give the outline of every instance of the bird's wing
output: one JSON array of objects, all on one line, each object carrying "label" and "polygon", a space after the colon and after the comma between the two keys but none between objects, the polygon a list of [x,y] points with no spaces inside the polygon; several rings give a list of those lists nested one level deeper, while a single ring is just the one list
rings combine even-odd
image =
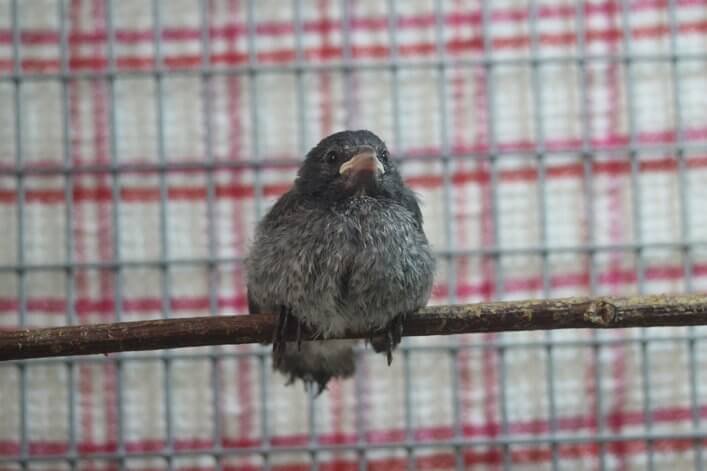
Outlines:
[{"label": "bird's wing", "polygon": [[[292,211],[296,204],[296,197],[292,190],[281,196],[278,200],[263,218],[259,225],[259,230],[267,231],[272,230],[282,224],[282,220]],[[247,285],[247,294],[249,314],[258,314],[263,312],[262,306],[258,306],[255,302],[251,293],[251,287]]]},{"label": "bird's wing", "polygon": [[297,204],[300,200],[294,190],[290,190],[279,198],[265,216],[261,222],[261,226],[267,229],[282,224],[286,217],[294,211],[296,211]]}]

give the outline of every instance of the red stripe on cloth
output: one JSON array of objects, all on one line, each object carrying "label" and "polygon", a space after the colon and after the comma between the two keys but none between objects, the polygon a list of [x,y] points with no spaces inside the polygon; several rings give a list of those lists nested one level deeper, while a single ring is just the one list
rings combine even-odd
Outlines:
[{"label": "red stripe on cloth", "polygon": [[[331,73],[325,71],[320,74],[319,78],[320,86],[318,90],[321,97],[320,108],[320,126],[322,137],[331,134],[334,124],[332,100],[332,80]],[[333,51],[337,57],[343,56],[342,50],[332,45],[331,38],[328,30],[322,32],[321,43],[321,49],[327,51]],[[321,21],[326,21],[328,17],[328,10],[327,12],[328,2],[325,0],[318,0],[318,6],[317,10],[320,15]],[[306,48],[304,51],[305,58],[313,59]]]},{"label": "red stripe on cloth", "polygon": [[[626,349],[624,345],[618,344],[612,349],[613,359],[610,365],[611,377],[613,384],[608,399],[610,414],[615,417],[620,417],[625,411],[627,404]],[[612,243],[621,243],[624,239],[627,226],[624,219],[624,204],[626,187],[614,172],[609,183],[609,203],[608,207],[609,215],[609,238]],[[613,62],[608,65],[607,70],[608,97],[606,105],[606,118],[609,130],[619,129],[620,124],[619,120],[624,89],[620,80],[619,63]],[[623,470],[627,469],[627,456],[629,444],[623,442],[611,443],[607,450],[618,459],[618,469]],[[614,252],[610,254],[609,266],[612,272],[616,272],[622,267],[624,253]],[[613,25],[619,25],[619,6],[616,0],[609,0],[612,7],[607,20]],[[625,292],[619,279],[611,279],[608,292],[615,295]],[[619,420],[608,424],[612,433],[621,434],[624,424]],[[619,44],[615,42],[609,45],[609,51],[612,55],[617,53]],[[619,331],[618,335],[624,337],[623,333]],[[603,394],[599,389],[596,394]],[[613,157],[618,160],[618,155]],[[615,159],[611,161],[617,163]]]},{"label": "red stripe on cloth", "polygon": [[[654,413],[654,423],[659,424],[689,423],[691,419],[691,409],[687,407],[657,408]],[[549,423],[543,419],[510,423],[510,432],[515,435],[533,435],[542,437],[549,433]],[[37,456],[68,453],[68,443],[61,441],[50,441],[32,440],[29,444],[29,456]],[[450,426],[421,427],[415,430],[415,440],[446,440],[453,436],[453,431]],[[558,418],[558,427],[561,432],[576,432],[584,429],[596,420],[593,415]],[[160,452],[167,446],[164,440],[147,439],[136,441],[129,441],[125,444],[127,453]],[[116,443],[109,441],[99,442],[80,440],[77,450],[88,459],[91,455],[115,451]],[[382,444],[399,443],[405,439],[405,429],[395,429],[382,432],[372,432],[366,437],[367,443]],[[213,444],[209,439],[191,438],[175,440],[174,447],[176,451],[203,451],[207,454]],[[609,423],[640,425],[644,423],[644,417],[641,411],[623,411],[618,415],[608,417]],[[655,445],[657,450],[675,452],[689,448],[693,443],[691,439],[658,440]],[[273,437],[273,446],[305,446],[309,439],[308,435],[287,435]],[[463,434],[466,439],[479,439],[488,438],[488,424],[464,424]],[[323,444],[332,444],[353,445],[357,443],[356,434],[341,434],[333,435],[325,434],[320,437]],[[226,439],[224,441],[224,448],[256,448],[261,444],[257,438]],[[7,457],[19,456],[20,444],[18,440],[0,440],[0,456]],[[547,461],[551,455],[545,452],[538,454],[527,450],[518,450],[513,454],[514,460],[532,460]],[[637,454],[645,451],[645,442],[637,440],[624,442],[624,454]],[[595,449],[595,443],[579,444],[572,454],[582,453],[582,456],[593,456]],[[699,411],[700,417],[707,418],[707,406],[702,406]],[[572,457],[560,451],[562,457]],[[491,426],[496,429],[500,426],[496,423]]]},{"label": "red stripe on cloth", "polygon": [[[93,145],[96,152],[97,164],[106,165],[110,162],[108,140],[109,130],[107,103],[108,99],[107,84],[101,81],[91,82],[92,98]],[[118,442],[117,379],[118,372],[115,364],[105,364],[102,373],[103,396],[105,420],[101,424],[108,442]],[[116,242],[112,237],[111,201],[101,201],[98,206],[98,248],[100,260],[110,260],[113,256],[113,247]],[[113,288],[114,272],[102,270],[99,276],[99,289],[101,298],[115,298],[115,293]],[[105,6],[103,0],[93,0],[91,7],[94,27],[102,29],[106,28],[105,21]],[[95,175],[96,182],[99,186],[110,185],[109,174]],[[103,46],[96,42],[93,46],[93,55],[100,55],[103,51]],[[114,312],[104,312],[105,322],[109,322],[115,319]],[[118,469],[113,463],[111,469]]]},{"label": "red stripe on cloth", "polygon": [[[24,29],[20,35],[20,40],[24,47],[59,44],[60,40],[58,31],[42,29]],[[209,36],[214,40],[234,41],[248,34],[248,24],[241,22],[235,22],[219,27],[209,27]],[[135,45],[141,43],[153,43],[154,33],[150,30],[115,28],[115,41],[122,45]],[[295,29],[291,21],[270,21],[266,20],[257,22],[255,29],[256,36],[272,36],[291,35],[295,33]],[[466,13],[462,10],[442,16],[444,24],[449,27],[479,27],[482,22],[482,15],[477,11]],[[68,38],[70,46],[91,45],[95,43],[107,41],[107,30],[103,28],[96,28],[90,31],[72,30]],[[524,23],[529,20],[529,9],[522,8],[499,8],[491,10],[491,22],[501,22]],[[398,16],[397,29],[412,29],[433,28],[437,18],[432,14],[418,14]],[[373,33],[386,30],[388,26],[387,19],[383,17],[368,17],[353,16],[350,20],[350,27],[354,30]],[[342,28],[342,22],[328,18],[319,18],[314,20],[304,21],[302,25],[304,33],[325,34],[334,33]],[[541,5],[538,9],[538,17],[544,19],[574,19],[577,9],[572,5]],[[200,30],[193,28],[174,28],[167,25],[162,30],[162,41],[200,41]],[[584,13],[587,17],[596,16],[603,17],[618,11],[615,5],[604,3],[585,3]],[[667,5],[664,0],[640,0],[631,3],[631,13],[647,10],[665,11]],[[0,44],[12,44],[14,34],[8,29],[0,29]],[[705,5],[705,0],[678,0],[677,7],[687,7]]]},{"label": "red stripe on cloth", "polygon": [[[455,454],[442,452],[416,457],[416,468],[426,470],[452,469],[455,465]],[[545,446],[515,450],[511,453],[512,463],[522,465],[530,465],[548,462],[551,456]],[[464,465],[497,465],[501,463],[501,454],[495,449],[484,451],[463,451]],[[377,458],[369,459],[367,469],[374,471],[402,471],[407,469],[407,458],[391,457],[393,458]],[[323,459],[318,464],[318,469],[326,471],[354,471],[359,469],[358,461],[353,459],[337,459],[329,460]],[[560,448],[559,453],[561,458],[577,460],[591,456],[595,453],[595,447],[591,445],[565,445]],[[691,441],[683,439],[658,440],[656,446],[671,453],[679,453],[691,447]],[[275,471],[307,471],[311,469],[311,463],[302,463],[282,464],[270,466]],[[257,471],[263,468],[252,465],[236,465],[224,464],[223,469],[227,471]],[[639,454],[645,451],[645,443],[638,441],[630,441],[630,453]],[[153,468],[146,465],[140,466],[136,464],[130,467],[136,471],[158,471],[164,468]],[[179,470],[198,471],[207,471],[214,468],[196,466],[184,467],[180,466]],[[83,466],[82,469],[94,469]]]},{"label": "red stripe on cloth", "polygon": [[[607,420],[609,429],[615,434],[621,434],[623,429],[626,424],[622,419],[626,406],[627,396],[627,384],[626,347],[623,345],[616,345],[613,349],[613,360],[611,364],[611,375],[614,383],[610,394],[607,395],[613,402],[610,415],[612,420]],[[621,469],[626,469],[627,465],[628,443],[624,442],[617,442],[609,445],[608,450],[618,457]]]},{"label": "red stripe on cloth", "polygon": [[[112,201],[111,186],[87,187],[75,185],[73,189],[73,200],[78,203],[93,202],[103,202]],[[124,185],[120,190],[120,201],[126,203],[142,203],[159,201],[159,189],[152,187],[133,187]],[[26,190],[26,202],[30,204],[64,204],[64,191],[57,189]],[[201,201],[206,198],[207,187],[172,187],[168,189],[167,196],[169,200],[196,201]],[[216,197],[223,199],[240,199],[254,197],[253,187],[240,184],[216,186]],[[0,190],[0,203],[15,204],[17,197],[16,191],[11,190]],[[282,194],[288,189],[290,185],[270,185],[265,187],[265,195],[270,196]]]},{"label": "red stripe on cloth", "polygon": [[[517,449],[511,452],[512,464],[527,465],[546,463],[551,459],[551,453],[546,446]],[[452,469],[455,465],[455,454],[450,452],[442,452],[416,457],[416,468],[426,470]],[[488,450],[467,450],[463,452],[464,464],[468,466],[477,465],[501,465],[502,457],[497,448]],[[407,458],[389,457],[391,458],[372,458],[367,461],[367,469],[374,471],[391,471],[398,470],[402,471],[407,469]],[[559,448],[559,458],[578,460],[592,456],[597,452],[594,444],[581,444],[579,445],[565,445]],[[318,464],[318,469],[326,471],[355,470],[359,469],[359,462],[354,459],[328,459],[324,458]],[[663,452],[679,453],[688,449],[693,445],[690,439],[666,439],[656,441],[655,445]],[[275,471],[307,471],[311,469],[311,463],[301,463],[279,464],[270,466]],[[627,442],[627,451],[633,455],[645,453],[646,445],[641,441],[633,440]],[[227,471],[257,471],[262,468],[252,465],[236,465],[224,464],[223,469]],[[152,468],[147,465],[141,466],[135,463],[130,468],[136,471],[156,471],[164,468]],[[184,467],[180,466],[179,470],[200,471],[207,471],[214,468],[196,466]],[[91,467],[82,466],[81,469],[96,469]]]},{"label": "red stripe on cloth", "polygon": [[[94,391],[93,378],[94,368],[87,364],[81,364],[78,373],[79,405],[78,412],[79,416],[80,430],[77,436],[79,440],[91,442],[96,440],[94,422],[93,395]],[[69,83],[69,109],[70,117],[72,158],[73,164],[81,158],[82,146],[77,144],[83,140],[82,99],[81,93],[83,84],[73,81]],[[86,208],[76,204],[74,208],[73,228],[72,228],[75,247],[75,261],[80,262],[88,259],[86,251],[84,224]],[[89,287],[89,274],[84,271],[80,271],[75,274],[76,278],[76,292],[77,298],[84,298],[90,296]],[[81,28],[81,14],[82,0],[72,0],[70,7],[70,25],[71,31]],[[70,45],[69,58],[77,54],[79,48],[75,45]],[[75,310],[81,323],[84,323],[83,312]]]},{"label": "red stripe on cloth", "polygon": [[[69,69],[75,71],[105,70],[109,65],[107,56],[103,52],[90,56],[72,56],[69,61]],[[23,72],[43,73],[60,71],[61,63],[60,58],[26,58],[21,60],[21,68]],[[305,61],[322,61],[341,60],[344,56],[343,48],[339,46],[321,46],[304,48]],[[411,58],[423,56],[433,56],[438,52],[434,40],[402,44],[398,48],[398,56]],[[116,68],[124,70],[150,70],[156,66],[153,56],[120,55],[115,60]],[[479,38],[447,41],[444,46],[445,52],[453,55],[481,52],[483,48],[483,41]],[[202,58],[200,54],[166,54],[162,62],[165,68],[197,68],[201,66]],[[388,59],[391,55],[391,48],[384,45],[360,46],[352,45],[351,50],[352,59]],[[256,61],[262,63],[281,64],[294,63],[296,59],[296,51],[290,48],[256,53]],[[623,31],[620,27],[601,30],[588,30],[585,38],[589,44],[599,42],[618,44],[623,38]],[[246,65],[249,60],[248,54],[241,51],[211,54],[209,59],[213,65],[226,66],[235,66]],[[490,41],[494,50],[527,48],[530,43],[530,37],[524,33],[516,36],[495,37]],[[666,25],[632,28],[633,39],[659,39],[669,36],[670,30]],[[556,46],[574,46],[576,41],[575,33],[541,33],[538,38],[542,44]],[[677,29],[682,35],[707,33],[707,19],[691,22],[682,22]],[[11,73],[14,65],[12,59],[0,59],[0,72]]]},{"label": "red stripe on cloth", "polygon": [[[545,419],[533,419],[509,423],[509,434],[516,436],[524,436],[543,437],[550,433],[550,423]],[[690,423],[692,419],[691,407],[677,407],[655,408],[653,422],[657,425]],[[564,433],[579,433],[596,423],[596,417],[592,415],[557,417],[557,430]],[[418,427],[414,431],[414,439],[420,441],[446,441],[454,435],[450,425],[441,426]],[[406,430],[402,428],[372,431],[365,435],[366,443],[377,444],[389,444],[403,442],[406,436]],[[608,425],[618,423],[634,426],[640,426],[646,422],[642,411],[625,410],[607,416]],[[161,451],[165,446],[165,441],[156,439],[144,439],[126,442],[126,450],[133,453]],[[310,441],[307,433],[293,435],[273,435],[272,446],[286,447],[305,446]],[[213,445],[209,438],[175,439],[175,449],[186,451],[208,450]],[[32,440],[29,452],[33,455],[49,454],[68,446],[65,442]],[[356,433],[328,434],[320,435],[320,443],[327,445],[354,445],[358,443]],[[462,427],[462,435],[467,438],[488,438],[489,423],[465,423]],[[108,442],[89,442],[82,440],[79,444],[79,450],[84,453],[101,453],[115,448],[115,444]],[[247,448],[260,446],[259,438],[225,438],[224,440],[224,448]],[[0,441],[0,454],[11,455],[19,450],[19,441]],[[701,406],[698,411],[701,418],[707,418],[707,406]],[[490,428],[499,429],[501,424],[493,421]]]},{"label": "red stripe on cloth", "polygon": [[[597,155],[603,155],[602,151],[609,150],[615,151],[625,148],[630,141],[627,135],[610,134],[606,136],[593,138],[589,143]],[[673,129],[637,133],[636,141],[642,144],[675,144],[677,132]],[[262,165],[264,169],[282,168],[297,168],[301,161],[296,155],[264,155]],[[582,145],[580,138],[546,140],[545,147],[550,151],[575,152],[580,155]],[[467,154],[487,154],[490,150],[486,141],[477,139],[473,145],[459,144],[455,143],[451,150],[453,155],[461,157]],[[529,140],[507,141],[498,143],[498,149],[505,153],[520,152],[534,152],[538,143]],[[184,168],[169,168],[171,173],[197,173],[206,171],[199,165],[204,165],[203,156],[179,156],[180,164],[189,165]],[[52,157],[39,158],[25,164],[26,169],[37,169],[62,173],[64,168],[56,165],[56,159]],[[442,155],[443,151],[440,147],[408,148],[405,154],[414,157],[426,157],[435,158]],[[707,127],[685,129],[684,134],[687,141],[702,141],[707,139]],[[662,164],[658,162],[668,161],[673,157],[666,155],[663,160],[641,160],[640,165],[642,170],[648,170],[663,165],[667,168],[674,168],[674,164]],[[688,168],[698,168],[707,166],[707,156],[691,155],[687,162]],[[158,173],[159,169],[129,169],[123,170],[123,174],[150,175]],[[155,166],[154,159],[132,156],[131,163],[137,165]],[[74,166],[93,165],[100,157],[94,156],[92,160],[82,159],[77,156],[74,161]],[[227,164],[233,158],[230,154],[214,160],[216,164]],[[15,171],[15,165],[0,162],[0,171]],[[250,169],[227,168],[219,169],[224,172],[241,173]],[[282,160],[292,160],[289,165],[280,164]],[[625,172],[629,169],[628,163],[624,163]],[[464,163],[464,159],[460,158],[458,164]],[[5,162],[13,160],[9,157]]]},{"label": "red stripe on cloth", "polygon": [[[59,33],[53,30],[22,30],[20,37],[21,43],[26,46],[48,45],[60,43]],[[209,36],[213,39],[223,39],[231,41],[248,34],[248,25],[237,21],[220,27],[209,27]],[[144,42],[151,43],[154,39],[154,33],[150,30],[142,30],[115,28],[115,38],[117,43],[128,45]],[[291,22],[271,21],[262,21],[256,24],[255,31],[257,35],[268,36],[287,35],[294,34],[295,30]],[[104,28],[90,31],[71,31],[68,40],[70,45],[92,44],[107,40],[107,32]],[[302,26],[305,33],[327,34],[341,28],[341,22],[328,18],[319,18],[314,20],[304,21]],[[397,29],[415,28],[429,28],[434,26],[436,20],[432,14],[398,16]],[[181,28],[171,28],[167,26],[162,29],[162,41],[191,41],[200,39],[200,33],[197,29]],[[482,20],[479,12],[446,14],[443,20],[446,26],[454,27],[471,25],[479,26]],[[350,23],[351,29],[368,31],[385,30],[387,26],[387,19],[379,17],[352,17]],[[494,9],[491,14],[491,21],[526,22],[528,17],[528,10],[524,8]],[[574,7],[562,5],[558,6],[547,5],[539,7],[538,16],[542,18],[573,18],[576,12]],[[632,3],[632,11],[654,8],[665,9],[665,2],[659,1]],[[585,14],[589,16],[598,14],[604,16],[609,11],[604,4],[586,4]],[[0,44],[11,44],[13,39],[12,31],[3,28],[0,32]],[[680,0],[677,5],[684,6],[700,4],[702,0]]]},{"label": "red stripe on cloth", "polygon": [[[100,186],[87,187],[77,183],[73,189],[73,201],[77,203],[95,202],[102,203],[112,201],[112,188],[104,180]],[[142,203],[159,201],[160,193],[158,188],[151,186],[122,185],[120,192],[120,201],[126,203]],[[230,185],[215,185],[215,195],[217,199],[240,199],[255,197],[254,185],[234,180]],[[207,186],[182,186],[172,185],[167,190],[167,198],[171,201],[201,201],[207,198]],[[65,200],[64,189],[30,189],[26,189],[25,196],[27,204],[63,204]],[[499,171],[497,175],[501,183],[531,183],[537,181],[537,169],[533,164],[521,168]],[[459,185],[470,183],[488,185],[490,181],[490,170],[482,166],[476,170],[467,171],[461,170],[452,174],[452,184]],[[592,163],[594,175],[622,176],[630,174],[630,163],[622,159]],[[584,168],[582,163],[571,163],[567,164],[551,164],[547,166],[546,178],[552,179],[571,178],[580,178],[583,174]],[[658,173],[677,172],[677,160],[671,157],[660,159],[640,162],[640,173]],[[443,177],[439,175],[423,175],[406,178],[406,182],[412,187],[418,189],[433,189],[443,186]],[[267,184],[262,187],[264,197],[278,196],[289,190],[290,184]],[[0,204],[16,204],[17,195],[15,189],[0,189]],[[687,164],[688,170],[702,169],[707,168],[707,155],[688,159]]]},{"label": "red stripe on cloth", "polygon": [[[29,297],[27,301],[27,309],[31,316],[35,313],[50,314],[65,314],[65,299],[54,297]],[[76,313],[85,315],[100,313],[106,314],[114,312],[115,307],[113,298],[103,298],[97,299],[86,296],[75,300]],[[154,315],[161,310],[162,304],[160,296],[146,298],[124,298],[122,310],[126,313],[142,313]],[[627,269],[605,270],[598,275],[598,283],[605,286],[634,285],[638,276],[634,271]],[[646,270],[644,280],[649,281],[678,281],[684,278],[683,266],[668,265],[652,266]],[[589,276],[584,272],[569,273],[552,276],[550,280],[551,288],[586,288],[589,283]],[[209,304],[208,296],[171,297],[170,305],[173,311],[199,311],[208,310]],[[506,294],[523,293],[536,290],[543,284],[541,275],[524,278],[510,278],[506,280]],[[484,299],[492,289],[486,281],[476,283],[459,283],[456,289],[457,296],[461,298],[474,297]],[[240,290],[238,295],[218,298],[219,309],[244,310],[247,306],[245,293]],[[19,306],[17,297],[0,297],[0,313],[15,314]],[[448,286],[444,284],[436,284],[431,297],[438,302],[448,300]],[[693,266],[693,279],[707,277],[707,263],[698,263]]]}]

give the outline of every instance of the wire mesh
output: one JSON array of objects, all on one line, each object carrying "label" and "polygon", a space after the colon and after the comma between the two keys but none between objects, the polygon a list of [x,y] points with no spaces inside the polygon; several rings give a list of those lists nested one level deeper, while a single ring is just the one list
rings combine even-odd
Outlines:
[{"label": "wire mesh", "polygon": [[[409,184],[421,195],[427,230],[440,266],[432,303],[451,303],[522,297],[700,291],[707,290],[707,219],[700,206],[707,200],[707,6],[696,0],[566,2],[561,0],[492,2],[323,0],[255,1],[0,0],[0,215],[7,233],[0,243],[0,328],[246,312],[242,264],[255,223],[290,184],[301,158],[322,136],[342,128],[370,128],[386,139]],[[79,358],[18,361],[0,365],[0,469],[382,469],[514,469],[703,469],[706,329],[688,327],[607,332],[539,332],[404,340],[392,367],[361,346],[355,379],[335,384],[319,399],[273,374],[267,346],[230,346]]]}]

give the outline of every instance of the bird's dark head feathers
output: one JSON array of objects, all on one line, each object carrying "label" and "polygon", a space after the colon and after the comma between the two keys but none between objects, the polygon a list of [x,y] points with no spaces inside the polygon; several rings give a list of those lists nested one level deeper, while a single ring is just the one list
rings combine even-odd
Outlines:
[{"label": "bird's dark head feathers", "polygon": [[404,188],[402,180],[394,164],[390,158],[386,145],[378,136],[367,130],[357,130],[355,131],[341,131],[326,137],[309,152],[299,171],[295,186],[299,193],[316,197],[329,201],[340,201],[358,194],[363,194],[373,197],[396,197]]}]

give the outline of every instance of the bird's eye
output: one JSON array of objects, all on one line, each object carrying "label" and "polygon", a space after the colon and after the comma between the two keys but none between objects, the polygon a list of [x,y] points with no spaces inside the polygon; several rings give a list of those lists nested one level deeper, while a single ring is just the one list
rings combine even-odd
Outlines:
[{"label": "bird's eye", "polygon": [[337,156],[336,152],[332,151],[330,151],[326,154],[325,159],[326,161],[330,163],[336,162]]},{"label": "bird's eye", "polygon": [[383,149],[380,153],[380,155],[381,159],[386,160],[389,158],[389,153],[387,149]]}]

